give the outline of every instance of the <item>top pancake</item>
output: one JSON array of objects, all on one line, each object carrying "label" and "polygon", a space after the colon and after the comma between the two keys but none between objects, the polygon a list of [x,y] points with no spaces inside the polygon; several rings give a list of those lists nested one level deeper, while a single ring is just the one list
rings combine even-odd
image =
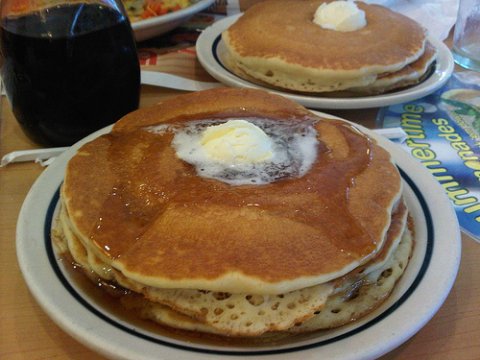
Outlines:
[{"label": "top pancake", "polygon": [[366,86],[373,82],[378,74],[395,72],[419,58],[424,50],[426,35],[425,30],[416,22],[402,15],[380,6],[357,3],[358,7],[366,12],[367,26],[355,31],[345,32],[324,29],[313,22],[315,11],[324,0],[274,0],[260,3],[253,6],[228,29],[221,36],[235,65],[250,76],[274,85],[301,91],[327,91],[340,90],[355,86]]},{"label": "top pancake", "polygon": [[[217,89],[173,98],[151,108],[134,112],[117,123],[112,132],[84,145],[68,164],[62,195],[75,235],[105,261],[131,279],[147,285],[162,288],[189,288],[238,293],[245,292],[277,294],[322,283],[343,275],[372,258],[381,247],[390,224],[391,210],[400,197],[401,187],[400,177],[387,152],[345,122],[323,120],[289,100],[256,90]],[[319,142],[317,160],[303,177],[278,180],[270,184],[233,186],[219,181],[198,176],[193,166],[179,159],[171,145],[173,132],[155,133],[148,131],[148,127],[165,121],[179,129],[191,120],[216,119],[221,123],[232,117],[260,117],[295,123],[307,122],[316,129]]]}]

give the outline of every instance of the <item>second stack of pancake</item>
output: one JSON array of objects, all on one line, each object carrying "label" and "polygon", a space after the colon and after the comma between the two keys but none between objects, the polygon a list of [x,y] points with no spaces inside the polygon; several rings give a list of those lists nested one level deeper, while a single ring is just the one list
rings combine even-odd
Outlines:
[{"label": "second stack of pancake", "polygon": [[315,11],[325,0],[267,0],[248,9],[230,28],[223,32],[222,37],[227,51],[223,60],[229,69],[241,77],[259,84],[290,91],[312,93],[330,93],[344,91],[363,94],[372,94],[381,93],[418,83],[424,79],[436,57],[436,49],[427,39],[426,30],[415,21],[381,6],[356,2],[359,9],[365,12],[367,25],[359,30],[345,32],[322,28],[313,22]]}]

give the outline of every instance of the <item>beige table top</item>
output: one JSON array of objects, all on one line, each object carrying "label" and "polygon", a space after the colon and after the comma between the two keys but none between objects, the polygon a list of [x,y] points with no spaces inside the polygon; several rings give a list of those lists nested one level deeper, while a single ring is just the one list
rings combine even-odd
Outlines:
[{"label": "beige table top", "polygon": [[[0,169],[0,359],[84,359],[93,360],[102,358],[61,330],[42,310],[30,294],[19,270],[15,250],[15,230],[18,214],[23,201],[35,179],[42,173],[43,168],[32,162],[12,164]],[[411,339],[382,359],[480,359],[480,245],[465,235],[462,235],[463,253],[461,265],[457,280],[448,298],[434,318]],[[0,157],[11,151],[38,147],[25,137],[13,117],[8,104],[4,97],[0,126]],[[181,92],[158,88],[143,86],[141,98],[141,108],[150,105],[165,97],[172,96]],[[365,110],[339,111],[331,113],[372,127],[376,109]]]}]

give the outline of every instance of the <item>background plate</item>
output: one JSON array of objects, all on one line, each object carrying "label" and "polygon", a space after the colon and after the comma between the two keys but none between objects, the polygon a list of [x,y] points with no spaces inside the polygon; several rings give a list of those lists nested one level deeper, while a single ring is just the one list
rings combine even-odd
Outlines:
[{"label": "background plate", "polygon": [[373,137],[392,154],[400,169],[405,187],[405,198],[415,223],[415,237],[416,243],[410,264],[391,295],[384,304],[368,316],[353,324],[332,330],[296,337],[291,342],[279,346],[247,347],[216,345],[186,341],[155,332],[125,320],[100,303],[80,286],[51,248],[50,230],[58,199],[58,193],[67,163],[81,145],[108,131],[107,127],[89,136],[58,157],[40,176],[30,190],[21,209],[17,226],[17,255],[22,273],[31,292],[41,306],[56,323],[80,342],[108,357],[124,359],[194,359],[198,360],[215,359],[233,359],[247,356],[264,357],[271,359],[373,359],[395,348],[412,336],[434,315],[444,301],[454,282],[458,269],[461,250],[460,234],[456,216],[444,191],[423,166],[412,158],[398,146],[365,129]]},{"label": "background plate", "polygon": [[147,19],[134,22],[131,24],[137,41],[141,41],[167,32],[187,21],[195,14],[205,9],[212,4],[213,4],[214,0],[198,0],[193,5],[177,11],[163,15]]},{"label": "background plate", "polygon": [[236,21],[243,14],[238,14],[218,21],[203,31],[196,43],[197,56],[200,62],[207,72],[220,82],[235,87],[258,88],[282,95],[307,107],[317,109],[355,109],[385,106],[404,102],[423,97],[433,92],[445,84],[453,72],[454,64],[452,55],[447,46],[440,41],[432,37],[427,38],[438,49],[438,55],[434,69],[430,76],[422,82],[414,86],[404,89],[385,94],[357,97],[344,97],[340,98],[310,95],[301,95],[260,86],[244,79],[231,72],[221,61],[225,48],[220,34]]}]

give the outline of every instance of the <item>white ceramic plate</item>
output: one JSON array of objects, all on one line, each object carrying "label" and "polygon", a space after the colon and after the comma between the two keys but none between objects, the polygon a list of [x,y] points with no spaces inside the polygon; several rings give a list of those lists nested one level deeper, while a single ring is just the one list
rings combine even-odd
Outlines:
[{"label": "white ceramic plate", "polygon": [[233,24],[242,14],[238,14],[218,21],[203,31],[196,43],[196,48],[198,59],[207,72],[219,81],[230,86],[252,88],[261,88],[284,96],[298,102],[307,107],[315,109],[356,109],[386,106],[409,101],[428,95],[444,85],[451,75],[454,68],[454,62],[450,50],[441,41],[429,36],[429,40],[438,50],[438,56],[434,70],[427,79],[417,85],[401,90],[385,94],[357,97],[346,97],[338,98],[296,94],[264,87],[239,77],[230,71],[221,60],[226,50],[220,34]]},{"label": "white ceramic plate", "polygon": [[277,359],[370,359],[378,357],[403,343],[429,321],[443,303],[453,284],[458,270],[461,250],[460,233],[455,214],[443,190],[422,165],[414,160],[401,148],[373,133],[381,145],[388,149],[398,164],[405,186],[405,197],[415,223],[416,244],[410,264],[392,294],[384,304],[373,313],[356,323],[333,330],[300,337],[280,346],[247,347],[218,345],[190,342],[163,335],[119,318],[115,313],[98,302],[74,280],[53,251],[49,234],[66,165],[80,145],[109,130],[105,129],[88,137],[68,150],[55,160],[36,181],[26,198],[20,213],[17,228],[17,254],[21,270],[31,292],[50,317],[67,332],[87,346],[108,357],[126,359],[172,359],[181,360],[232,359],[241,357]]},{"label": "white ceramic plate", "polygon": [[214,0],[198,0],[192,5],[180,10],[160,16],[138,21],[132,23],[132,28],[134,32],[136,41],[141,41],[152,37],[160,35],[169,31],[187,21],[195,14],[205,9],[212,4],[213,4]]}]

